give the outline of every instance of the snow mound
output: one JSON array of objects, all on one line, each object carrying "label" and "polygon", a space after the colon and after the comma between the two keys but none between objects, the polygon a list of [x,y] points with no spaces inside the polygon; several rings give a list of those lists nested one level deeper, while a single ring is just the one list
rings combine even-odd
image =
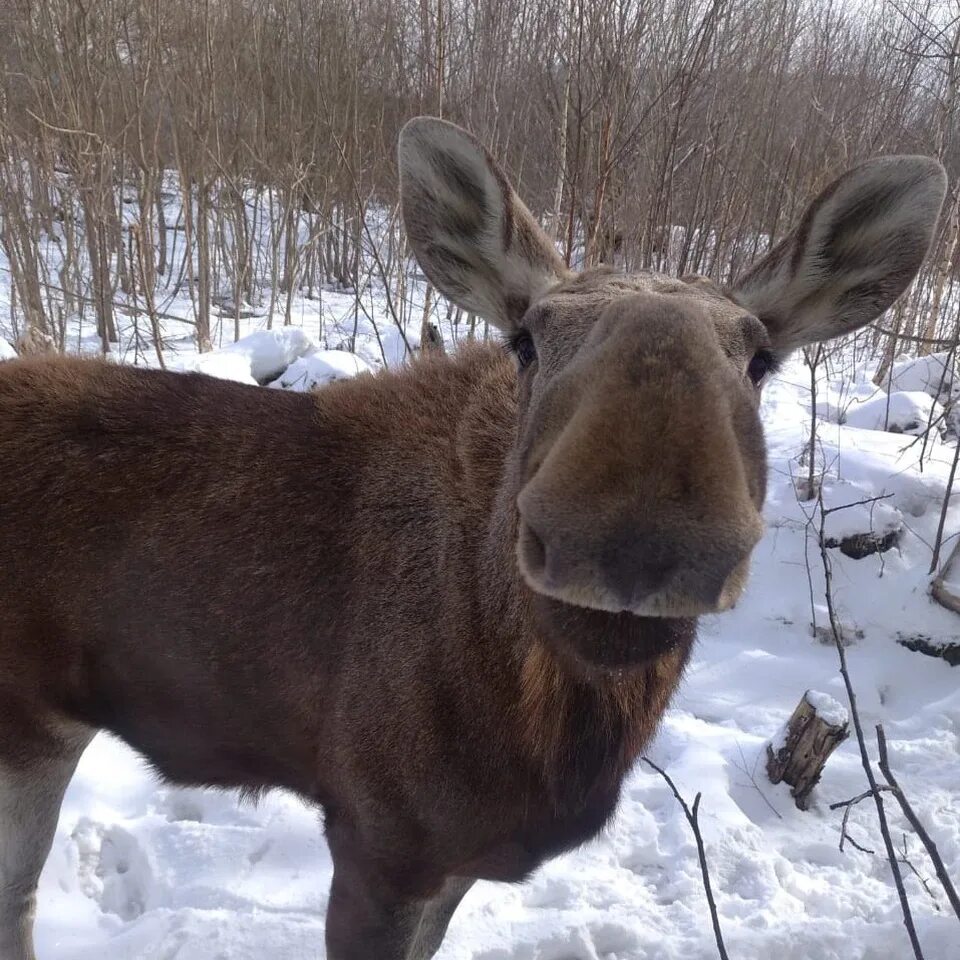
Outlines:
[{"label": "snow mound", "polygon": [[942,399],[955,393],[958,387],[953,366],[949,361],[949,355],[944,352],[921,357],[903,359],[894,363],[890,377],[890,387],[898,391],[921,391],[936,399]]},{"label": "snow mound", "polygon": [[845,410],[832,401],[821,401],[816,404],[815,412],[818,419],[824,421],[835,424],[844,424],[846,420]]},{"label": "snow mound", "polygon": [[15,359],[18,355],[12,346],[4,339],[0,338],[0,361],[10,359]]},{"label": "snow mound", "polygon": [[849,721],[848,710],[837,700],[828,694],[809,689],[805,692],[805,698],[821,719],[826,723],[832,726],[841,726]]},{"label": "snow mound", "polygon": [[355,354],[332,350],[325,350],[295,359],[279,377],[268,385],[273,388],[304,392],[335,380],[348,379],[366,372],[372,372],[372,368],[361,358]]},{"label": "snow mound", "polygon": [[242,383],[303,392],[336,380],[352,378],[360,374],[373,371],[373,367],[359,355],[338,350],[323,350],[299,328],[286,327],[281,329],[257,331],[225,347],[208,353],[191,356],[182,363],[181,370],[197,372]]},{"label": "snow mound", "polygon": [[[876,495],[868,488],[842,479],[826,478],[823,483],[821,494],[826,515],[824,522],[824,533],[826,544],[831,547],[856,536],[867,535],[880,539],[900,531],[903,526],[903,515],[894,503],[894,494],[879,494],[889,499],[873,499]],[[811,522],[815,531],[819,531],[820,516],[815,501],[787,503],[780,508],[782,517],[803,525]]]},{"label": "snow mound", "polygon": [[249,359],[240,354],[223,351],[215,351],[210,353],[194,355],[185,362],[180,369],[185,372],[198,372],[221,379],[230,380],[246,384],[257,385],[258,381],[251,376]]},{"label": "snow mound", "polygon": [[940,424],[944,409],[928,393],[912,390],[892,392],[889,396],[881,395],[859,404],[852,405],[841,422],[850,427],[868,430],[885,430],[889,432],[919,435],[926,431],[929,425]]},{"label": "snow mound", "polygon": [[256,331],[222,348],[210,352],[189,357],[181,366],[180,370],[199,372],[215,377],[253,385],[264,384],[276,379],[296,360],[317,350],[317,344],[299,328],[285,327],[280,329]]},{"label": "snow mound", "polygon": [[219,354],[236,355],[245,358],[248,365],[249,375],[257,382],[263,384],[275,379],[299,358],[315,352],[318,348],[316,343],[301,329],[293,327],[285,327],[280,329],[256,331],[215,352]]}]

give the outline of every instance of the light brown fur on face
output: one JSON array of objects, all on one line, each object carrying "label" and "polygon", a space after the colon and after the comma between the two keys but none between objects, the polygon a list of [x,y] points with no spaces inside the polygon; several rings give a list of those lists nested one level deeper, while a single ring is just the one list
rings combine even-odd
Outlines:
[{"label": "light brown fur on face", "polygon": [[334,869],[326,926],[328,960],[430,960],[456,907],[475,878],[513,881],[596,835],[615,809],[623,778],[654,731],[680,679],[694,642],[697,612],[727,608],[741,591],[750,550],[759,535],[765,470],[756,391],[772,355],[867,321],[901,292],[923,257],[944,192],[942,170],[922,157],[881,160],[852,171],[813,203],[799,230],[728,292],[702,281],[596,271],[572,277],[490,156],[464,130],[423,118],[405,127],[400,146],[403,214],[416,256],[437,287],[508,333],[514,358],[496,344],[469,345],[452,357],[423,357],[400,370],[334,384],[309,397],[194,376],[59,357],[0,363],[0,884],[0,960],[32,960],[33,898],[64,790],[83,747],[97,729],[112,730],[172,782],[258,791],[286,787],[322,808]]},{"label": "light brown fur on face", "polygon": [[691,616],[728,608],[736,601],[745,583],[747,559],[762,530],[759,512],[765,490],[765,459],[757,410],[759,392],[745,375],[749,358],[770,345],[763,326],[723,295],[651,274],[626,278],[601,270],[564,282],[530,308],[523,323],[537,346],[537,362],[520,376],[533,378],[520,447],[526,470],[518,500],[521,522],[518,545],[519,568],[536,591],[576,605],[646,616]]}]

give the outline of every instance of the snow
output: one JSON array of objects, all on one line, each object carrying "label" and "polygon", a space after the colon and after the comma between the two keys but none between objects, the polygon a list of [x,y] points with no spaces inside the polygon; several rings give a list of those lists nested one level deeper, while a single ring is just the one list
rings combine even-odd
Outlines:
[{"label": "snow", "polygon": [[0,337],[0,360],[14,359],[17,355],[17,354],[13,347],[4,339]]},{"label": "snow", "polygon": [[372,372],[370,365],[357,355],[343,351],[326,350],[300,357],[288,366],[278,378],[269,384],[270,387],[298,391],[308,391],[335,380],[353,377],[365,372]]},{"label": "snow", "polygon": [[948,396],[956,392],[954,365],[949,354],[944,352],[932,354],[922,357],[900,359],[893,364],[890,374],[890,385],[892,389],[903,391],[921,391],[934,398],[940,398],[944,395]]},{"label": "snow", "polygon": [[238,352],[222,351],[215,351],[207,353],[190,356],[175,368],[187,372],[199,372],[215,377],[253,385],[257,385],[257,380],[252,376],[250,358]]},{"label": "snow", "polygon": [[[838,716],[846,702],[835,649],[819,637],[828,625],[818,545],[818,504],[796,500],[811,419],[809,371],[794,357],[765,390],[762,406],[770,458],[765,535],[752,557],[752,582],[736,610],[704,619],[688,674],[647,753],[671,775],[688,802],[701,792],[700,819],[727,948],[734,960],[890,960],[910,953],[886,861],[839,844],[841,812],[828,805],[860,794],[866,786],[855,742],[848,740],[832,756],[805,812],[797,811],[786,785],[771,786],[765,779],[766,750],[807,690]],[[324,917],[332,868],[316,812],[286,792],[272,792],[253,807],[232,793],[179,789],[157,782],[146,763],[110,736],[100,735],[86,752],[68,791],[39,892],[36,932],[39,960],[293,960],[323,956]],[[862,363],[854,374],[827,370],[818,387],[817,471],[827,471],[821,494],[828,513],[827,538],[903,529],[895,548],[856,561],[830,549],[835,603],[870,751],[875,758],[874,725],[884,723],[894,769],[955,879],[960,875],[960,672],[900,645],[922,635],[944,645],[960,643],[960,618],[930,600],[928,569],[954,448],[935,432],[926,440],[851,423],[885,398]],[[716,956],[692,833],[664,780],[642,764],[627,779],[618,813],[596,841],[544,865],[526,885],[477,884],[458,911],[437,960],[711,960]],[[308,389],[338,377],[398,364],[418,342],[424,292],[411,268],[406,327],[395,323],[382,287],[363,290],[363,311],[352,291],[325,290],[294,298],[287,328],[283,311],[242,318],[236,345],[233,317],[214,318],[214,352],[196,354],[193,306],[185,292],[158,296],[165,319],[163,353],[167,366],[287,389]],[[904,877],[927,960],[957,960],[956,921],[932,878],[933,899],[909,869]],[[896,363],[892,391],[936,395],[945,357]],[[122,311],[117,361],[156,365],[155,351]],[[882,849],[873,807],[865,802],[851,809],[848,830],[865,847]],[[896,839],[906,833],[910,860],[925,879],[933,870],[894,803],[886,805]],[[99,347],[90,317],[67,319],[70,350],[95,354]],[[449,345],[464,335],[435,302],[433,317]],[[10,316],[9,275],[0,269],[0,318]],[[960,504],[955,497],[945,521],[949,536],[960,531]],[[0,319],[0,337],[14,339],[14,332]]]},{"label": "snow", "polygon": [[255,331],[225,346],[206,353],[188,355],[178,363],[174,364],[175,369],[201,372],[211,376],[257,385],[275,380],[287,371],[291,365],[307,355],[317,352],[317,344],[299,328],[286,327],[278,329]]},{"label": "snow", "polygon": [[943,416],[943,408],[926,393],[918,391],[898,391],[885,396],[879,396],[859,404],[852,405],[846,413],[844,422],[847,426],[868,430],[879,430],[920,435],[932,425],[936,428]]},{"label": "snow", "polygon": [[318,345],[302,330],[295,327],[285,327],[277,329],[256,331],[220,349],[217,353],[243,356],[248,362],[250,375],[257,383],[264,383],[276,379],[296,360],[306,354],[316,351]]},{"label": "snow", "polygon": [[805,694],[805,698],[820,718],[826,723],[832,726],[841,726],[849,721],[849,715],[847,709],[831,695],[809,689]]},{"label": "snow", "polygon": [[[827,479],[822,483],[821,496],[826,514],[823,530],[828,541],[839,541],[860,534],[872,534],[880,538],[891,532],[900,530],[903,524],[902,512],[893,504],[894,496],[887,494],[887,499],[871,500],[872,494],[861,486],[843,479]],[[805,522],[811,514],[811,505],[798,502],[795,507],[788,506],[780,521],[792,516],[797,523]],[[814,521],[819,531],[820,519],[818,513]]]},{"label": "snow", "polygon": [[188,355],[177,364],[175,369],[196,372],[252,385],[265,384],[269,387],[294,391],[308,391],[335,380],[355,377],[361,373],[374,371],[372,365],[356,354],[340,350],[320,350],[315,342],[298,328],[288,327],[277,330],[256,331],[222,348],[205,353]]}]

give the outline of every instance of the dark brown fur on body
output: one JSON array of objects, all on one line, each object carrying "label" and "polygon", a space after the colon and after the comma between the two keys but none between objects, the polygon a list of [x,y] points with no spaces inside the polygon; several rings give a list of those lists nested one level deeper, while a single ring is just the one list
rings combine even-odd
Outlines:
[{"label": "dark brown fur on body", "polygon": [[946,188],[938,163],[918,157],[881,158],[853,170],[817,198],[796,231],[729,290],[707,280],[595,269],[574,277],[488,153],[467,132],[442,121],[419,117],[400,134],[400,184],[405,229],[418,261],[437,289],[501,329],[510,347],[474,346],[301,396],[182,374],[137,370],[83,360],[24,360],[0,364],[0,896],[0,960],[33,960],[32,913],[37,880],[51,844],[63,791],[93,730],[113,730],[176,783],[295,791],[323,807],[334,868],[326,925],[328,960],[430,960],[454,911],[475,878],[521,880],[544,859],[595,836],[614,810],[623,778],[654,731],[683,672],[699,615],[733,607],[745,586],[751,551],[761,536],[766,462],[759,412],[760,390],[781,355],[801,344],[845,333],[875,317],[900,294],[922,262]]},{"label": "dark brown fur on body", "polygon": [[[311,397],[248,388],[203,377],[134,370],[80,360],[24,360],[0,366],[0,473],[7,482],[0,520],[9,559],[0,565],[0,702],[17,701],[28,719],[68,717],[116,733],[176,783],[295,790],[347,818],[383,871],[421,896],[469,862],[472,874],[517,880],[544,857],[590,836],[613,810],[620,779],[656,722],[685,661],[693,630],[653,620],[657,646],[648,662],[623,676],[572,677],[530,630],[531,595],[490,530],[497,485],[515,432],[515,369],[500,347],[476,347],[453,359],[422,360],[404,372],[337,384]],[[635,624],[631,643],[646,642]]]}]

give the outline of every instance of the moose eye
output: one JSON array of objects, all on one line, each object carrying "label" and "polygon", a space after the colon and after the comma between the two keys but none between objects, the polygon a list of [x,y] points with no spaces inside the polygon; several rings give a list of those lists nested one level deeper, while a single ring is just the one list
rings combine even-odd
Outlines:
[{"label": "moose eye", "polygon": [[763,349],[756,352],[748,364],[747,374],[755,387],[760,387],[769,376],[776,371],[778,365],[776,357],[768,350]]},{"label": "moose eye", "polygon": [[516,356],[521,370],[525,369],[531,365],[537,358],[537,352],[530,334],[526,331],[520,330],[510,338],[510,348]]}]

